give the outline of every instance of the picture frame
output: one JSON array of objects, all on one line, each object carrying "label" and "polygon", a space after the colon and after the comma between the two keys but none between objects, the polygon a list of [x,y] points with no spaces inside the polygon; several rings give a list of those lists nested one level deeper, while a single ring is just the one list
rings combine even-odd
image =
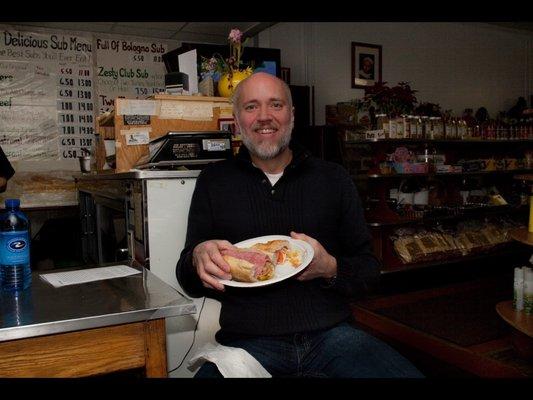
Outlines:
[{"label": "picture frame", "polygon": [[281,67],[281,78],[286,84],[290,85],[291,82],[289,81],[291,80],[290,75],[291,70],[287,67]]},{"label": "picture frame", "polygon": [[240,136],[238,132],[237,127],[233,118],[221,118],[219,119],[218,120],[218,129],[221,131],[225,131],[230,132],[232,136],[232,140],[240,140]]},{"label": "picture frame", "polygon": [[373,85],[378,82],[382,82],[382,46],[380,45],[356,42],[351,42],[351,88],[365,88]]}]

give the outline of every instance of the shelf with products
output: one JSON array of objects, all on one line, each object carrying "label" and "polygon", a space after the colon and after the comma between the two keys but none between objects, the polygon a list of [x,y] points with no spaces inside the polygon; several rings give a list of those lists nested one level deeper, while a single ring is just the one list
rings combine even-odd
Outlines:
[{"label": "shelf with products", "polygon": [[482,253],[478,253],[467,255],[461,255],[428,261],[423,261],[404,264],[405,263],[392,262],[388,263],[381,271],[381,274],[390,274],[405,271],[409,271],[436,266],[459,264],[463,264],[467,262],[471,262],[480,261],[488,257],[499,258],[504,258],[513,255],[514,257],[517,253],[517,247],[512,243],[506,243],[506,244],[487,250]]},{"label": "shelf with products", "polygon": [[463,206],[425,207],[415,208],[397,214],[397,219],[384,220],[379,218],[379,212],[375,213],[375,218],[371,213],[367,212],[366,221],[368,226],[373,227],[396,226],[414,224],[430,224],[442,221],[448,221],[479,217],[481,215],[488,216],[511,213],[515,214],[527,212],[527,205],[502,205],[494,206],[474,203]]},{"label": "shelf with products", "polygon": [[432,143],[477,144],[481,143],[484,144],[498,144],[507,143],[512,144],[529,143],[529,144],[533,143],[533,138],[529,139],[506,139],[508,138],[500,139],[442,139],[420,138],[380,138],[368,139],[355,140],[344,140],[344,145],[351,145],[369,143],[423,143],[427,142]]},{"label": "shelf with products", "polygon": [[391,118],[385,114],[375,114],[374,116],[368,115],[366,120],[363,118],[358,121],[346,121],[329,119],[328,123],[334,123],[342,133],[344,140],[380,140],[384,139],[431,140],[482,141],[521,140],[533,139],[533,116],[524,116],[518,120],[510,121],[493,121],[477,122],[474,117],[468,118],[458,118],[417,115],[403,115]]},{"label": "shelf with products", "polygon": [[374,246],[382,263],[382,273],[397,272],[437,265],[457,263],[479,258],[495,256],[507,251],[520,251],[518,244],[511,236],[511,232],[519,227],[521,218],[515,215],[500,213],[502,214],[483,215],[444,220],[426,221],[402,225],[374,226],[369,227],[373,238]]},{"label": "shelf with products", "polygon": [[396,173],[392,172],[387,174],[369,173],[362,175],[358,175],[352,177],[355,179],[370,179],[393,178],[421,177],[437,177],[473,175],[496,174],[521,174],[532,173],[533,169],[515,169],[513,170],[504,170],[482,171],[458,172],[439,172],[417,173]]},{"label": "shelf with products", "polygon": [[512,238],[517,241],[530,246],[533,246],[533,174],[524,174],[522,175],[515,175],[513,179],[522,181],[529,189],[529,218],[528,225],[529,226],[513,230],[511,233]]},{"label": "shelf with products", "polygon": [[[512,246],[508,231],[517,227],[527,214],[527,199],[525,185],[514,177],[533,173],[533,139],[505,140],[481,140],[414,138],[390,138],[382,139],[346,140],[342,128],[337,130],[341,159],[357,186],[365,211],[365,217],[372,234],[376,253],[382,262],[382,272],[398,271],[464,261],[473,256],[486,257],[490,254]],[[397,232],[402,230],[404,239],[409,236],[406,232],[411,231],[412,236],[423,241],[438,233],[444,226],[448,229],[448,239],[456,246],[437,254],[426,254],[414,244],[409,245],[417,255],[412,259],[400,255],[397,239],[402,238]],[[465,235],[483,239],[477,245],[460,243],[468,225],[476,226]],[[491,242],[489,231],[493,236],[502,239]],[[507,227],[495,233],[502,225]],[[472,250],[464,250],[471,245]],[[479,255],[478,249],[484,249]]]}]

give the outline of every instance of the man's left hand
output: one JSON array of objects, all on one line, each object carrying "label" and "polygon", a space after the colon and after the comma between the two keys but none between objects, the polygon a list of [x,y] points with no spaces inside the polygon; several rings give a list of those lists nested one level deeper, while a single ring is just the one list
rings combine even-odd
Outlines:
[{"label": "man's left hand", "polygon": [[337,263],[336,258],[329,254],[319,242],[315,239],[302,233],[291,232],[290,234],[292,238],[302,240],[308,243],[313,247],[314,253],[313,259],[307,268],[295,278],[298,280],[303,281],[318,278],[333,278],[337,273]]}]

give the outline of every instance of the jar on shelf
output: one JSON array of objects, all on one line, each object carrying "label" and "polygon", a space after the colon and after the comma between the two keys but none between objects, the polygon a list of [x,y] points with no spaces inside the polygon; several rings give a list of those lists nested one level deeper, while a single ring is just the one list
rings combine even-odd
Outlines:
[{"label": "jar on shelf", "polygon": [[411,121],[413,118],[413,116],[411,115],[404,115],[403,118],[403,125],[404,137],[407,138],[411,138]]},{"label": "jar on shelf", "polygon": [[411,120],[411,138],[418,139],[418,138],[422,138],[422,121],[420,116],[414,116]]},{"label": "jar on shelf", "polygon": [[465,120],[461,118],[458,122],[457,125],[457,138],[460,139],[466,139],[467,137],[467,125]]},{"label": "jar on shelf", "polygon": [[404,124],[403,117],[397,116],[391,116],[389,119],[389,135],[388,137],[395,139],[405,138],[404,137]]},{"label": "jar on shelf", "polygon": [[479,124],[474,124],[476,125],[472,126],[472,130],[471,137],[474,138],[481,138],[481,128]]},{"label": "jar on shelf", "polygon": [[380,113],[376,115],[376,129],[379,130],[383,131],[385,133],[385,137],[388,137],[388,134],[390,130],[389,123],[389,119],[386,113]]},{"label": "jar on shelf", "polygon": [[450,118],[445,121],[445,128],[444,137],[447,139],[451,140],[456,139],[457,135],[457,124],[455,118]]},{"label": "jar on shelf", "polygon": [[[397,138],[404,138],[405,136],[405,116],[398,116],[390,120],[395,124],[395,131],[396,129],[395,136]],[[392,131],[392,124],[391,126],[391,133]]]},{"label": "jar on shelf", "polygon": [[427,116],[421,116],[421,132],[419,137],[422,138],[430,139],[430,130],[429,117]]},{"label": "jar on shelf", "polygon": [[440,116],[436,116],[433,120],[433,139],[442,139],[444,135],[444,127],[443,120]]},{"label": "jar on shelf", "polygon": [[434,116],[430,117],[429,116],[428,127],[426,133],[426,138],[433,139],[431,140],[441,139],[442,137],[442,121],[441,117]]}]

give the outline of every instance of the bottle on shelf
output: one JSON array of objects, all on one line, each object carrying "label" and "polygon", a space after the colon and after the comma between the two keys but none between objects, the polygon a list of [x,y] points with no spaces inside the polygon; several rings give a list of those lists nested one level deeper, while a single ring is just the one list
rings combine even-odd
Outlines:
[{"label": "bottle on shelf", "polygon": [[528,231],[529,233],[533,233],[533,185],[529,185],[528,192],[529,190],[529,214]]},{"label": "bottle on shelf", "polygon": [[516,267],[514,270],[514,274],[513,297],[513,308],[518,311],[524,310],[524,274],[525,268]]},{"label": "bottle on shelf", "polygon": [[377,130],[381,130],[388,133],[386,137],[388,137],[389,124],[389,120],[387,116],[388,115],[383,113],[379,113],[375,115],[376,119],[376,128]]},{"label": "bottle on shelf", "polygon": [[533,314],[533,270],[530,268],[525,268],[524,275],[524,309],[525,313],[529,315]]},{"label": "bottle on shelf", "polygon": [[28,218],[20,209],[20,199],[5,199],[5,210],[0,216],[0,285],[2,290],[7,291],[15,291],[27,289],[31,284],[30,253],[30,233],[29,235],[30,224]]},{"label": "bottle on shelf", "polygon": [[419,137],[425,139],[430,139],[430,127],[429,118],[430,117],[422,115],[424,116],[421,116],[421,133]]},{"label": "bottle on shelf", "polygon": [[422,121],[420,116],[412,116],[410,126],[410,132],[411,138],[416,139],[422,138]]},{"label": "bottle on shelf", "polygon": [[467,125],[465,120],[461,118],[462,119],[459,119],[457,126],[457,139],[461,139],[462,140],[467,139]]},{"label": "bottle on shelf", "polygon": [[468,203],[471,187],[470,181],[465,178],[463,178],[461,182],[460,189],[460,194],[462,199],[462,203],[463,205]]},{"label": "bottle on shelf", "polygon": [[404,137],[408,139],[412,137],[411,133],[412,119],[415,118],[411,115],[404,115],[403,118],[403,125]]},{"label": "bottle on shelf", "polygon": [[432,146],[429,146],[428,143],[425,143],[424,146],[423,154],[418,157],[419,160],[427,164],[427,171],[431,173],[435,171],[435,164],[436,148]]},{"label": "bottle on shelf", "polygon": [[431,135],[432,139],[439,140],[443,138],[444,134],[444,127],[442,119],[442,117],[438,116],[434,116],[436,117],[432,117],[432,121],[431,125],[432,127],[432,131]]},{"label": "bottle on shelf", "polygon": [[530,186],[526,180],[522,180],[520,183],[520,205],[527,205],[529,201],[530,191]]},{"label": "bottle on shelf", "polygon": [[454,118],[449,118],[445,120],[445,133],[444,135],[445,139],[450,140],[456,139],[457,135],[457,126],[456,119]]}]

